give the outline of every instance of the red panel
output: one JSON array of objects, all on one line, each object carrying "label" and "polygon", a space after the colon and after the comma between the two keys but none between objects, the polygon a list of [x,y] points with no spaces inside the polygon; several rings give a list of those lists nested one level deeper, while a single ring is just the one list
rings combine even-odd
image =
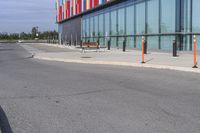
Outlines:
[{"label": "red panel", "polygon": [[59,9],[55,8],[57,9],[56,12],[56,20],[58,23],[59,20],[58,19]]},{"label": "red panel", "polygon": [[77,13],[78,15],[81,11],[81,0],[77,0]]},{"label": "red panel", "polygon": [[61,5],[60,15],[61,19],[60,17],[60,21],[62,21],[62,17],[63,15],[62,11],[62,7]]},{"label": "red panel", "polygon": [[59,11],[59,21],[62,21],[62,6],[60,6]]},{"label": "red panel", "polygon": [[90,9],[93,8],[93,0],[90,0]]},{"label": "red panel", "polygon": [[78,3],[79,7],[79,13],[81,13],[82,9],[82,0],[79,0],[79,5]]},{"label": "red panel", "polygon": [[62,6],[60,6],[59,9],[59,21],[62,21]]},{"label": "red panel", "polygon": [[98,6],[99,0],[94,0],[94,7]]},{"label": "red panel", "polygon": [[76,14],[80,13],[79,12],[79,0],[77,0],[76,7]]},{"label": "red panel", "polygon": [[76,4],[75,2],[76,6],[76,14],[78,14],[78,0],[76,0]]},{"label": "red panel", "polygon": [[66,12],[65,10],[66,18],[68,18],[67,13],[67,2],[66,0],[65,6]]},{"label": "red panel", "polygon": [[58,13],[58,21],[60,21],[60,8],[59,6]]},{"label": "red panel", "polygon": [[70,17],[70,1],[67,1],[67,16]]}]

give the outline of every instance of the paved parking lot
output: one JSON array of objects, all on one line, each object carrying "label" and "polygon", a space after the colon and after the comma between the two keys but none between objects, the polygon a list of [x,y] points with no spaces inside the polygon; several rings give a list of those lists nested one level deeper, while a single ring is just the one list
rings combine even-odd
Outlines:
[{"label": "paved parking lot", "polygon": [[13,133],[66,133],[136,133],[200,133],[200,128],[199,126],[200,118],[199,114],[200,110],[200,95],[199,82],[200,74],[182,72],[147,68],[127,67],[104,65],[93,65],[43,61],[31,58],[31,54],[19,45],[13,44],[1,45],[0,58],[0,104],[2,108],[0,115],[5,114],[3,122],[9,123],[10,127],[3,125],[8,131],[10,128]]}]

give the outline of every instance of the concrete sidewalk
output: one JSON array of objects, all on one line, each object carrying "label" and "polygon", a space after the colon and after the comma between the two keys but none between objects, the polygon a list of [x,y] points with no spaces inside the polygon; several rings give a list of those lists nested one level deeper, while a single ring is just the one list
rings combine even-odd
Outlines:
[{"label": "concrete sidewalk", "polygon": [[[76,49],[73,47],[63,46],[49,45],[45,44],[41,44],[41,45],[45,45],[47,47],[60,47],[69,49],[73,49],[73,51],[71,52],[41,52],[40,50],[36,50],[35,54],[35,58],[39,59],[55,61],[69,62],[76,63],[96,64],[109,65],[129,66],[140,67],[154,68],[163,69],[177,70],[180,71],[193,72],[200,73],[200,69],[198,68],[196,69],[192,68],[193,64],[193,56],[192,52],[180,52],[178,53],[178,57],[172,57],[172,53],[162,52],[148,51],[148,53],[145,57],[145,64],[141,64],[141,51],[139,50],[129,50],[126,52],[122,52],[122,50],[114,49],[110,51],[105,50],[107,51],[102,50],[98,52],[94,51],[86,51],[86,53],[82,53],[80,49]],[[200,55],[198,53],[197,57],[199,63],[200,60]]]}]

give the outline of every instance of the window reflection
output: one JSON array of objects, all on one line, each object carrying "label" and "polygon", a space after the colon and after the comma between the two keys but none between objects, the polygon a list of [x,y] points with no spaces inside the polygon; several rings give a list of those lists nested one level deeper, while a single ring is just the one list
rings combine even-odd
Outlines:
[{"label": "window reflection", "polygon": [[176,0],[161,0],[161,32],[164,33],[174,33],[175,31],[175,10]]}]

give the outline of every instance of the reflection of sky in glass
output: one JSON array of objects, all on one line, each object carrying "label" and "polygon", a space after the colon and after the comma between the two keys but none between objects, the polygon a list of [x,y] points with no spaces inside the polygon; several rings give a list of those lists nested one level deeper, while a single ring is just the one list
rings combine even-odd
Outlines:
[{"label": "reflection of sky in glass", "polygon": [[147,32],[150,33],[158,33],[159,31],[158,27],[159,29],[159,0],[150,0],[152,1],[148,1],[147,5],[148,3],[147,13],[148,13],[147,18],[148,24],[147,22],[148,30]]},{"label": "reflection of sky in glass", "polygon": [[137,34],[141,34],[145,33],[145,3],[139,3],[141,4],[137,4],[136,7],[136,30]]},{"label": "reflection of sky in glass", "polygon": [[161,16],[162,16],[161,21],[161,29],[162,33],[166,33],[175,32],[175,7],[176,3],[175,5],[175,0],[162,0],[161,3],[162,10],[161,13],[162,13]]},{"label": "reflection of sky in glass", "polygon": [[126,29],[127,35],[133,35],[134,33],[134,6],[133,5],[128,7],[127,6],[126,17],[127,21],[126,22],[126,26],[127,24]]},{"label": "reflection of sky in glass", "polygon": [[200,6],[200,0],[193,0],[193,32],[200,32],[200,19],[199,15],[200,11],[199,13],[200,10],[199,8]]},{"label": "reflection of sky in glass", "polygon": [[0,6],[1,4],[0,13],[0,19],[1,17],[0,24],[0,32],[20,32],[24,31],[26,32],[30,32],[32,27],[34,26],[38,26],[41,30],[52,30],[56,29],[55,18],[55,1],[53,0],[0,0]]},{"label": "reflection of sky in glass", "polygon": [[104,27],[103,23],[104,24],[103,14],[99,15],[99,35],[102,36],[104,35],[103,31],[104,32],[103,28],[104,29],[103,25]]}]

